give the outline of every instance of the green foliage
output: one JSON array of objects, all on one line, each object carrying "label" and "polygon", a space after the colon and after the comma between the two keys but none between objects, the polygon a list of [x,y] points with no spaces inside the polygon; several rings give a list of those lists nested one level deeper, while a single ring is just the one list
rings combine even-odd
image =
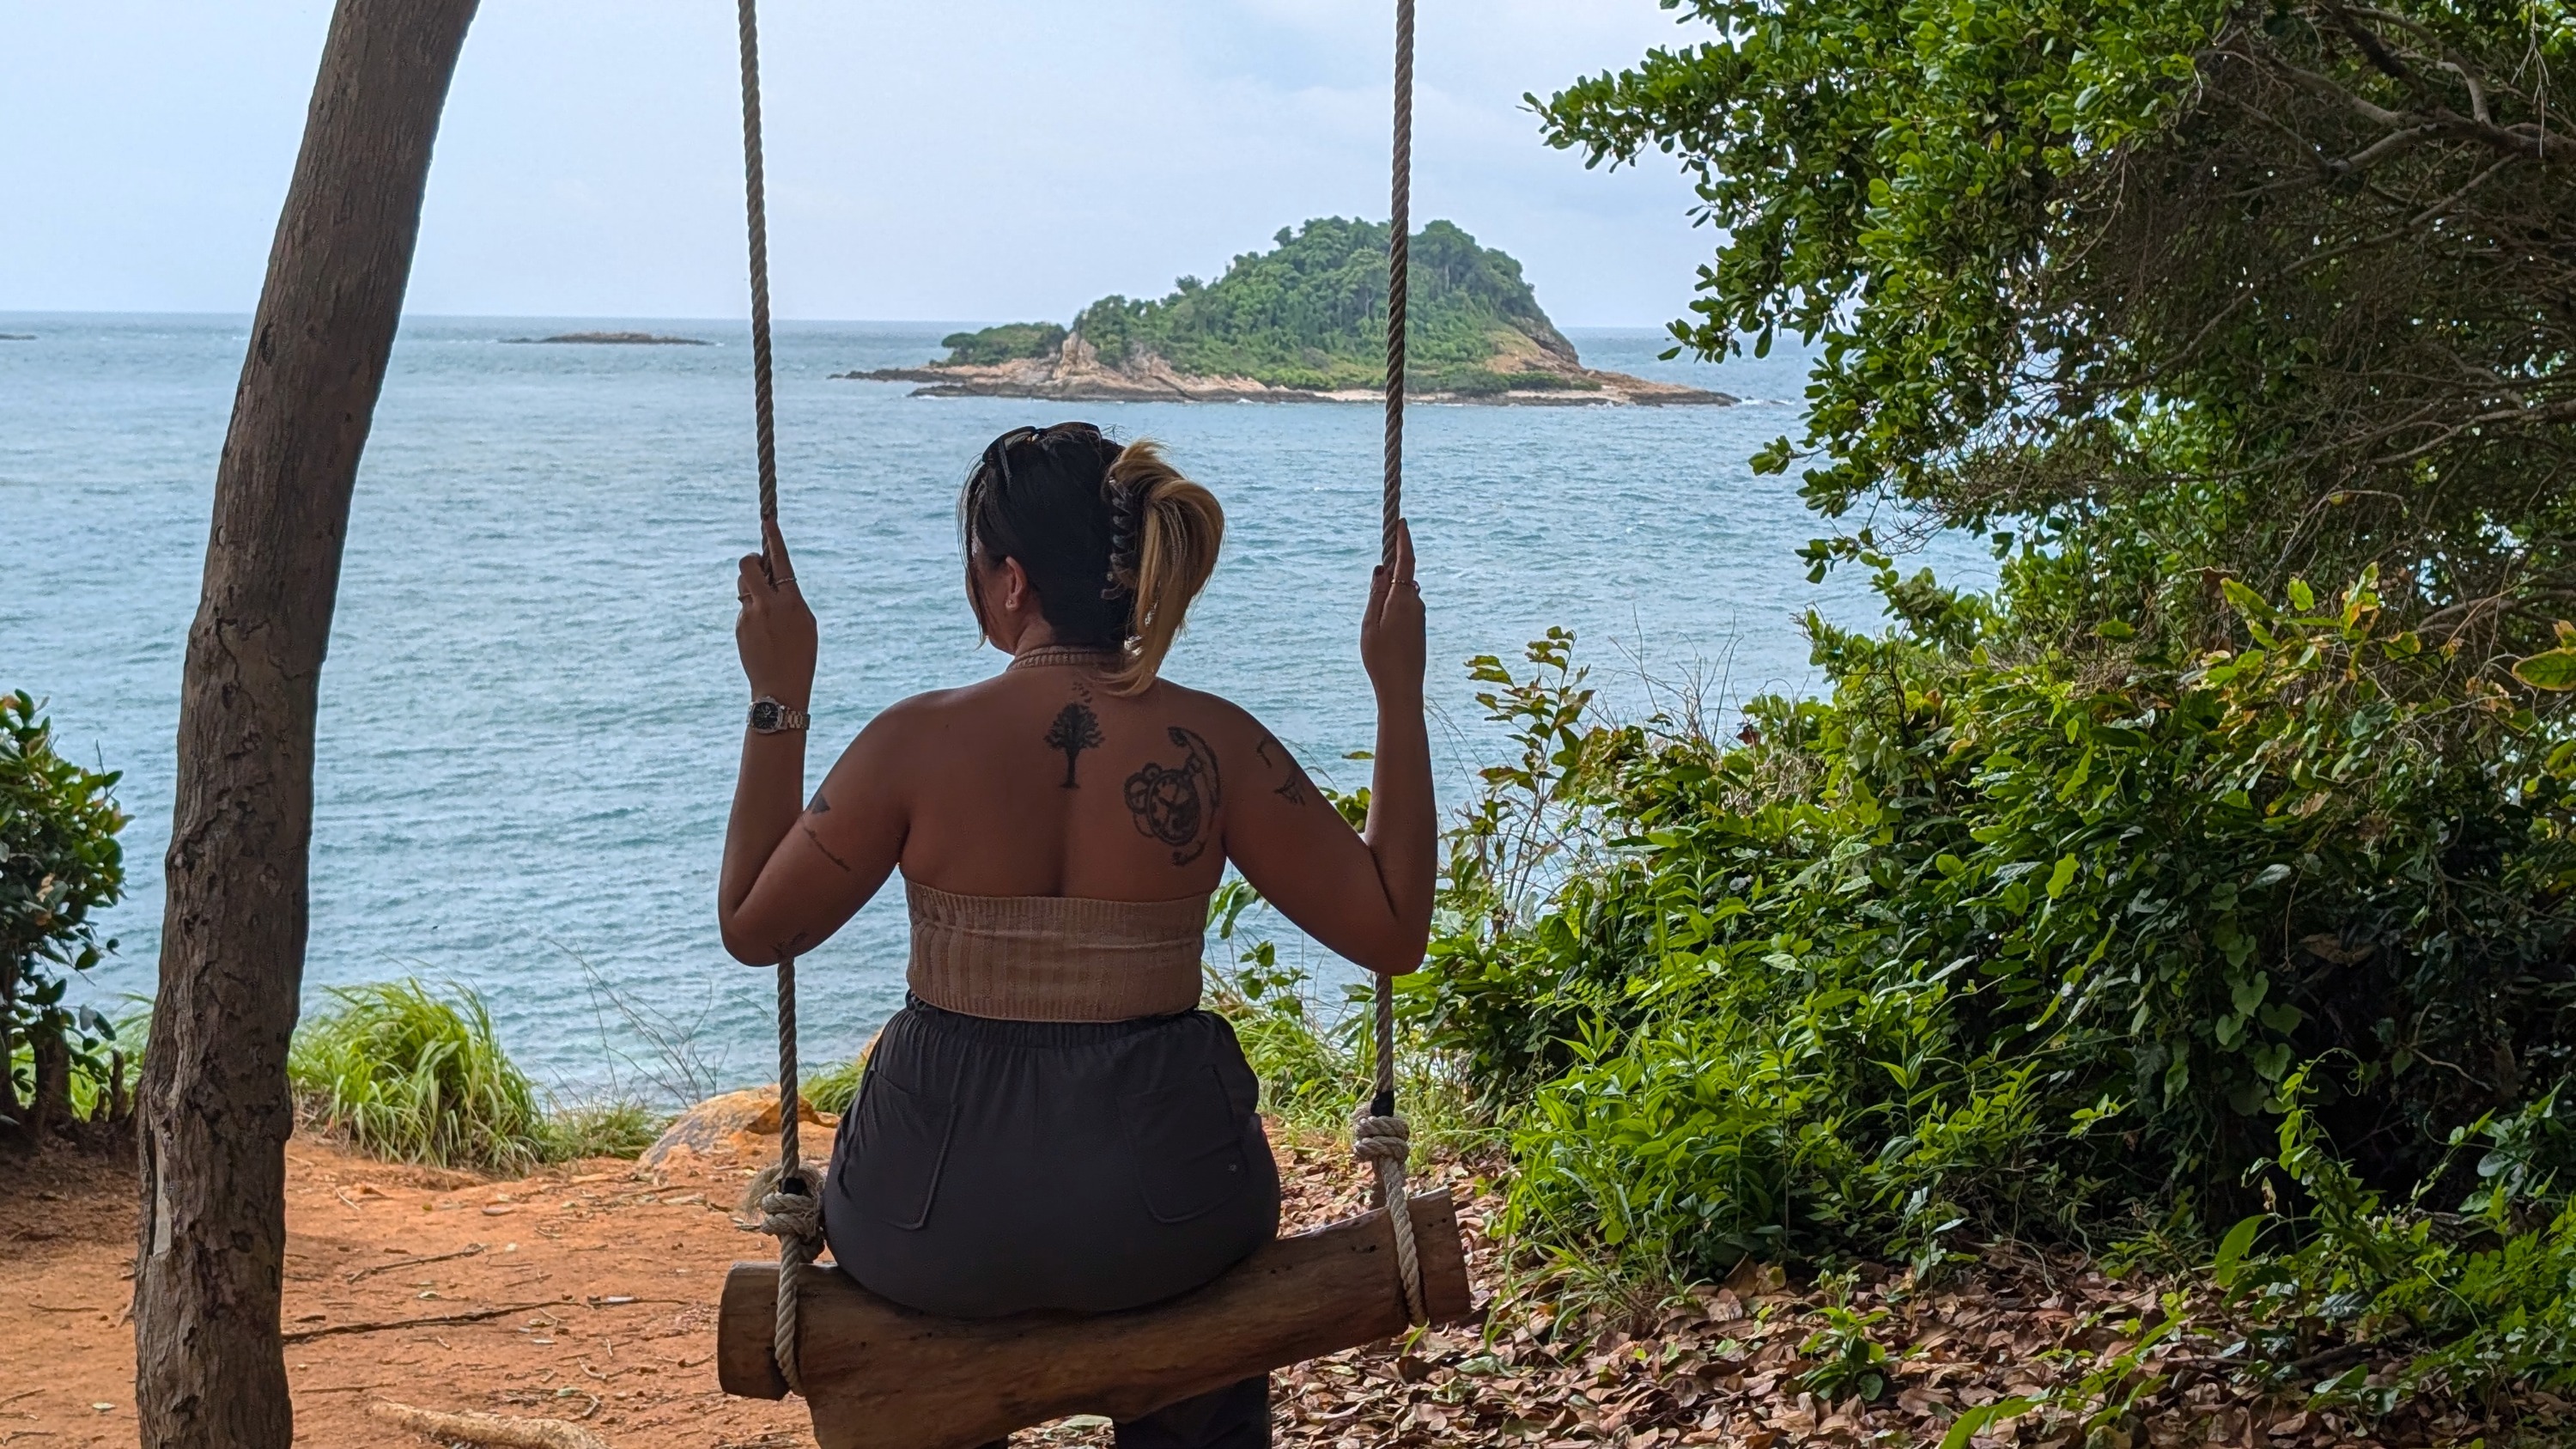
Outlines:
[{"label": "green foliage", "polygon": [[2243,1255],[2222,1277],[2255,1324],[2246,1347],[2264,1362],[2289,1366],[2307,1357],[2328,1334],[2353,1343],[2382,1343],[2408,1351],[2406,1368],[2392,1380],[2374,1381],[2360,1370],[2297,1386],[2329,1402],[2381,1414],[2409,1395],[2431,1386],[2470,1398],[2522,1384],[2562,1392],[2576,1387],[2576,1205],[2551,1168],[2567,1163],[2576,1120],[2553,1090],[2511,1113],[2489,1114],[2452,1134],[2452,1147],[2477,1154],[2477,1187],[2454,1215],[2423,1207],[2439,1178],[2428,1179],[2401,1205],[2365,1185],[2335,1151],[2309,1101],[2329,1074],[2311,1066],[2285,1080],[2275,1168],[2303,1188],[2309,1208],[2294,1224],[2302,1241],[2278,1256]]},{"label": "green foliage", "polygon": [[[1373,1081],[1375,1060],[1370,988],[1352,983],[1328,1001],[1302,966],[1281,960],[1275,941],[1251,937],[1245,917],[1267,907],[1245,881],[1230,879],[1212,900],[1210,923],[1231,959],[1204,964],[1205,1001],[1232,1026],[1261,1087],[1261,1110],[1294,1129],[1321,1134],[1344,1133]],[[1418,1149],[1442,1145],[1454,1149],[1493,1139],[1491,1118],[1473,1101],[1453,1057],[1423,1049],[1424,1019],[1433,988],[1428,975],[1417,974],[1394,981],[1397,1024],[1397,1091]],[[1327,790],[1336,805],[1350,812],[1352,799]]]},{"label": "green foliage", "polygon": [[[1885,1393],[1892,1364],[1890,1353],[1870,1332],[1891,1315],[1885,1306],[1859,1313],[1839,1300],[1820,1309],[1824,1324],[1799,1344],[1798,1353],[1815,1364],[1798,1377],[1798,1383],[1830,1404],[1851,1397],[1873,1403]],[[1847,1298],[1847,1284],[1837,1298]]]},{"label": "green foliage", "polygon": [[635,1159],[651,1146],[668,1124],[668,1116],[633,1100],[578,1104],[553,1110],[541,1118],[531,1136],[535,1157],[548,1162],[572,1161],[590,1158]]},{"label": "green foliage", "polygon": [[38,1052],[58,1053],[81,1075],[105,1083],[114,1029],[95,1009],[75,1013],[62,1005],[71,979],[94,968],[116,942],[101,940],[91,914],[117,901],[124,881],[118,836],[127,819],[112,797],[118,774],[88,771],[56,753],[50,727],[30,695],[20,692],[0,696],[0,1123],[15,1121],[20,1103],[32,1100]]},{"label": "green foliage", "polygon": [[972,332],[956,332],[943,338],[940,345],[950,350],[944,365],[993,365],[1016,360],[1051,357],[1059,351],[1069,332],[1060,323],[1009,323]]},{"label": "green foliage", "polygon": [[856,1099],[865,1072],[866,1056],[862,1054],[806,1076],[800,1084],[801,1097],[819,1112],[835,1115],[845,1114]]},{"label": "green foliage", "polygon": [[[1746,744],[1725,748],[1664,722],[1576,733],[1552,704],[1574,678],[1553,646],[1537,647],[1538,674],[1493,696],[1532,722],[1522,745],[1543,797],[1599,810],[1598,844],[1574,852],[1541,911],[1499,925],[1444,916],[1433,1041],[1477,1062],[1478,1075],[1535,1084],[1516,1131],[1515,1222],[1540,1242],[1597,1244],[1649,1274],[1721,1274],[1745,1253],[1771,1258],[1894,1251],[1932,1268],[1960,1234],[2083,1241],[2108,1221],[2236,1200],[2296,1063],[2333,1051],[2357,1063],[2325,1110],[2373,1178],[2402,1182],[2438,1167],[2446,1132],[2567,1073],[2576,1044],[2576,986],[2568,967],[2572,747],[2486,684],[2444,695],[2440,653],[2385,625],[2367,580],[2329,601],[2302,585],[2286,610],[2236,588],[2242,647],[2107,668],[2090,657],[2014,658],[1934,641],[1977,632],[1984,606],[1890,577],[1881,581],[1916,620],[1914,633],[1876,640],[1812,624],[1832,699],[1756,701]],[[2476,1077],[2437,1064],[2494,1063]]]},{"label": "green foliage", "polygon": [[518,1171],[540,1160],[541,1114],[535,1090],[498,1044],[485,1002],[461,986],[441,998],[415,979],[330,990],[332,1005],[302,1024],[289,1050],[289,1079],[308,1118],[364,1151],[390,1160]]},{"label": "green foliage", "polygon": [[[1803,440],[1779,439],[1756,462],[1773,472],[1807,458],[1806,497],[1833,518],[1891,494],[1962,524],[2018,516],[2175,552],[2183,569],[2227,568],[2274,594],[2293,574],[2349,578],[2376,562],[2400,618],[2517,649],[2541,642],[2551,617],[2539,608],[2575,583],[2576,317],[2563,303],[2576,279],[2576,194],[2559,173],[2576,140],[2545,79],[2576,61],[2576,28],[2561,0],[2396,0],[2369,10],[2320,0],[1990,0],[1661,0],[1707,25],[1704,43],[1654,51],[1633,68],[1580,81],[1541,106],[1549,140],[1615,165],[1662,150],[1697,182],[1701,218],[1724,236],[1678,342],[1714,358],[1792,331],[1820,344]],[[1818,563],[1867,547],[1845,538],[1817,548]]]},{"label": "green foliage", "polygon": [[415,979],[331,989],[331,1005],[300,1025],[290,1049],[287,1073],[304,1119],[361,1151],[390,1160],[519,1173],[539,1163],[595,1156],[632,1157],[649,1146],[664,1123],[660,1114],[634,1102],[577,1104],[547,1113],[534,1088],[498,1043],[486,1003],[469,988],[453,987],[442,997]]},{"label": "green foliage", "polygon": [[[1273,251],[1240,255],[1214,284],[1183,277],[1176,291],[1157,301],[1104,297],[1078,315],[1073,329],[1113,365],[1152,353],[1184,373],[1249,377],[1276,386],[1315,390],[1377,387],[1385,377],[1388,226],[1327,217],[1278,233]],[[1488,395],[1514,388],[1580,388],[1587,384],[1538,364],[1544,359],[1570,365],[1577,354],[1542,312],[1516,260],[1486,248],[1448,221],[1433,221],[1412,240],[1408,385],[1422,390]]]}]

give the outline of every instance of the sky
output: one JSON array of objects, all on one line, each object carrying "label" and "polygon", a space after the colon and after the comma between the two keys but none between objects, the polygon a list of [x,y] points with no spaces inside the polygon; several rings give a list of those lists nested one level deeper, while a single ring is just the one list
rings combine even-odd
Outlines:
[{"label": "sky", "polygon": [[[1182,273],[1211,277],[1284,226],[1320,214],[1386,216],[1392,0],[767,0],[762,9],[774,306],[785,319],[1062,320],[1100,294],[1162,295]],[[725,318],[746,309],[733,5],[718,0],[483,0],[447,107],[408,301],[415,314]],[[253,306],[331,7],[326,0],[0,0],[0,311],[247,311]],[[1697,37],[1651,0],[1421,0],[1415,219],[1447,218],[1520,259],[1550,315],[1566,326],[1656,326],[1681,314],[1714,238],[1691,225],[1692,192],[1667,161],[1614,172],[1544,146],[1523,97]]]}]

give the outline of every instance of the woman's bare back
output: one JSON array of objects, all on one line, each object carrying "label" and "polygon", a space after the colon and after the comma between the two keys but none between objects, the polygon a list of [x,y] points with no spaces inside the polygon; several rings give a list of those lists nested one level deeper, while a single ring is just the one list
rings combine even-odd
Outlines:
[{"label": "woman's bare back", "polygon": [[888,802],[907,822],[899,860],[907,877],[951,892],[974,895],[1062,895],[1115,900],[1168,900],[1212,890],[1222,871],[1228,783],[1249,787],[1241,741],[1250,717],[1220,699],[1160,680],[1135,699],[1102,689],[1096,671],[1061,665],[1010,670],[974,686],[917,697],[899,706],[887,744],[906,762]]},{"label": "woman's bare back", "polygon": [[[966,511],[981,520],[970,535],[1017,538],[1018,554],[969,546],[967,589],[986,638],[1014,656],[1012,666],[979,684],[911,697],[885,710],[853,741],[801,811],[805,733],[754,726],[746,736],[718,901],[725,946],[740,960],[760,964],[807,952],[830,937],[900,869],[914,882],[956,895],[1162,902],[1208,894],[1232,864],[1269,902],[1331,951],[1382,973],[1415,969],[1433,911],[1435,822],[1421,700],[1423,629],[1409,529],[1397,528],[1394,557],[1372,575],[1359,651],[1379,700],[1368,826],[1356,833],[1275,737],[1235,704],[1161,679],[1155,672],[1188,599],[1214,565],[1215,502],[1139,443],[1118,453],[1154,464],[1159,483],[1112,509],[1090,475],[1048,473],[1066,452],[1099,462],[1097,431],[1065,424],[1050,434],[1004,434],[970,480]],[[752,689],[773,709],[802,710],[810,696],[817,631],[774,523],[761,554],[740,561],[738,638]],[[1029,563],[1058,583],[1065,617],[1117,596],[1119,644],[1059,636]],[[1014,524],[1005,503],[1048,495],[1069,511],[1045,529]],[[998,487],[1014,447],[1021,458],[1017,493]],[[1060,559],[1077,533],[1091,538],[1097,555]],[[1098,517],[1142,509],[1105,535]],[[1069,441],[1051,454],[1035,440],[1051,434]]]}]

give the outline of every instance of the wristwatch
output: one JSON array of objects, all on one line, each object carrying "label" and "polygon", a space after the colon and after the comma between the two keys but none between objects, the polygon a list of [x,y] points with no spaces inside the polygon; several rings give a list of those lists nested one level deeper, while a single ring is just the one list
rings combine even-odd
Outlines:
[{"label": "wristwatch", "polygon": [[809,717],[805,711],[793,709],[766,694],[755,699],[750,708],[748,720],[749,728],[755,733],[772,734],[790,731],[802,731],[808,729]]}]

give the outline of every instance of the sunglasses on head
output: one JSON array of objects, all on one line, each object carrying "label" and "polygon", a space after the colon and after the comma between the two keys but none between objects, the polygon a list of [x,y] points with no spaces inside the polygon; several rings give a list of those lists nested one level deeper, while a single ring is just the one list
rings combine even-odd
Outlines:
[{"label": "sunglasses on head", "polygon": [[1024,445],[1034,445],[1043,450],[1059,442],[1077,439],[1095,443],[1102,437],[1097,427],[1088,423],[1069,422],[1043,427],[1017,427],[997,437],[986,449],[982,466],[1006,486],[1011,481],[1010,456],[1012,450]]}]

